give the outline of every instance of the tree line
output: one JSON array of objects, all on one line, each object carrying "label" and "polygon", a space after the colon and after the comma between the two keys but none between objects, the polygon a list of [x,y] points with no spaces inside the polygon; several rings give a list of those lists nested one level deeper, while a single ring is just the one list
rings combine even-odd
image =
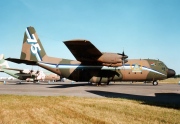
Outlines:
[{"label": "tree line", "polygon": [[174,78],[180,78],[180,74],[176,75],[175,74]]}]

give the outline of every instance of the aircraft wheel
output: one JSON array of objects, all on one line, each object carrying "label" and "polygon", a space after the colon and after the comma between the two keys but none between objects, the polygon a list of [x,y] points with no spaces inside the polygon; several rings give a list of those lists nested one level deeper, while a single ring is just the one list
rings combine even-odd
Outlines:
[{"label": "aircraft wheel", "polygon": [[157,81],[153,81],[153,85],[155,86],[159,84],[158,83]]}]

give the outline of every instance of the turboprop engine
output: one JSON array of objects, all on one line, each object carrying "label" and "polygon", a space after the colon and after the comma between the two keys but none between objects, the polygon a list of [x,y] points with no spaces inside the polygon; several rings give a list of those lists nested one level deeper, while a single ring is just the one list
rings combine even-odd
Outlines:
[{"label": "turboprop engine", "polygon": [[39,71],[30,70],[28,69],[24,69],[22,72],[22,73],[29,74],[36,76],[39,74]]},{"label": "turboprop engine", "polygon": [[102,63],[102,65],[106,66],[110,66],[114,67],[121,66],[129,60],[125,59],[129,57],[125,55],[124,52],[122,54],[118,53],[102,53],[104,54],[100,57],[99,57],[97,61]]},{"label": "turboprop engine", "polygon": [[21,72],[23,73],[27,73],[26,74],[30,73],[30,70],[29,69],[25,69]]},{"label": "turboprop engine", "polygon": [[110,64],[122,63],[122,55],[119,55],[115,53],[104,53],[99,59],[98,57],[98,61],[102,63],[112,63]]}]

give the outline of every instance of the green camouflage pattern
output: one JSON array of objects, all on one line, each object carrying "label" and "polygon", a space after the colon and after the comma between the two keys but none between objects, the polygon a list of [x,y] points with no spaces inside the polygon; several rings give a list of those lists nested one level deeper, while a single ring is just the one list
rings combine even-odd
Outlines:
[{"label": "green camouflage pattern", "polygon": [[[90,41],[82,39],[69,40],[64,42],[65,44],[75,57],[78,60],[71,60],[60,58],[51,57],[47,55],[34,28],[32,27],[27,27],[26,31],[24,35],[20,60],[16,60],[10,59],[8,60],[18,63],[26,63],[32,61],[36,61],[36,65],[37,65],[59,75],[63,78],[64,77],[76,81],[85,81],[97,83],[103,82],[108,84],[111,81],[154,81],[166,79],[170,71],[164,63],[158,60],[146,59],[133,59],[125,60],[126,56],[124,54],[114,53],[101,53]],[[171,74],[168,76],[173,76],[175,73],[175,71],[171,69]],[[22,61],[26,59],[28,61]]]}]

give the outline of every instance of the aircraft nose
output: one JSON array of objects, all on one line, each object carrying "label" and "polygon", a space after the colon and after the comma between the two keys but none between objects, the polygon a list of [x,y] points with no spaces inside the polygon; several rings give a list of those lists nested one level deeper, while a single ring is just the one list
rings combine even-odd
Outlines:
[{"label": "aircraft nose", "polygon": [[174,77],[176,73],[175,72],[173,69],[168,69],[167,74],[167,78]]}]

